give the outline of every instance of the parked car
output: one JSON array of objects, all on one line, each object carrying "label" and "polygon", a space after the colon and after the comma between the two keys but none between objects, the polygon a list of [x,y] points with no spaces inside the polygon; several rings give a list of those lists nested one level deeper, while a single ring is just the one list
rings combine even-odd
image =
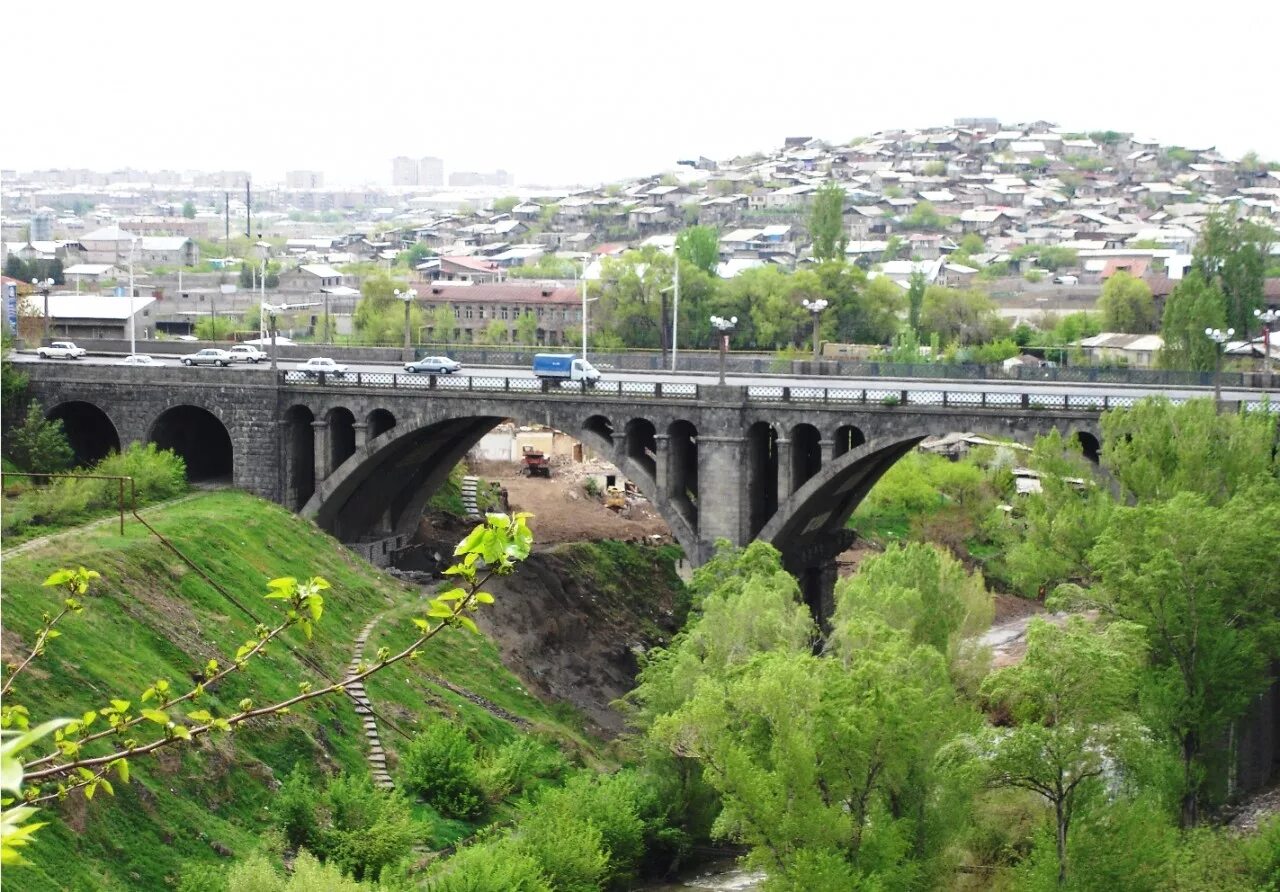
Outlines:
[{"label": "parked car", "polygon": [[257,363],[265,359],[270,359],[269,354],[252,345],[244,344],[240,344],[230,347],[228,352],[232,357],[234,361]]},{"label": "parked car", "polygon": [[146,354],[132,354],[125,357],[120,364],[124,365],[141,366],[146,366],[150,367],[166,365],[166,363],[151,356]]},{"label": "parked car", "polygon": [[216,348],[205,348],[195,353],[182,357],[182,363],[187,366],[206,364],[226,367],[232,363],[233,359],[228,351]]},{"label": "parked car", "polygon": [[332,359],[325,357],[315,357],[307,360],[299,365],[298,370],[309,376],[316,376],[322,373],[340,377],[346,376],[347,366],[337,363]]},{"label": "parked car", "polygon": [[78,347],[71,341],[54,341],[49,345],[38,348],[37,353],[40,358],[54,358],[77,359],[84,357],[87,351],[83,348]]},{"label": "parked car", "polygon": [[1060,275],[1054,277],[1053,282],[1055,284],[1073,286],[1078,284],[1079,280],[1077,276],[1073,275]]},{"label": "parked car", "polygon": [[424,372],[434,374],[451,374],[460,370],[463,366],[460,362],[444,356],[429,356],[404,364],[405,371],[412,373]]}]

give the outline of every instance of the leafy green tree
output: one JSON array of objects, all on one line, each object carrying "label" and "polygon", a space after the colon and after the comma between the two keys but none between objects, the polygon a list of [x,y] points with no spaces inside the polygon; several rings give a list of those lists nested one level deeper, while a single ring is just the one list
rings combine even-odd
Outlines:
[{"label": "leafy green tree", "polygon": [[945,228],[948,220],[937,212],[932,203],[923,200],[918,202],[907,215],[902,218],[901,223],[904,228],[914,230],[936,231]]},{"label": "leafy green tree", "polygon": [[918,270],[911,274],[907,293],[908,315],[908,323],[913,331],[918,331],[920,326],[920,317],[927,285],[926,279],[923,273]]},{"label": "leafy green tree", "polygon": [[538,318],[532,311],[526,311],[519,316],[514,325],[515,342],[527,346],[533,346],[537,345]]},{"label": "leafy green tree", "polygon": [[818,262],[838,260],[843,260],[848,238],[843,216],[846,197],[843,187],[834,181],[828,181],[814,193],[809,225],[813,256]]},{"label": "leafy green tree", "polygon": [[1113,410],[1102,415],[1103,462],[1127,493],[1140,502],[1169,499],[1184,491],[1199,494],[1215,505],[1223,504],[1259,476],[1280,478],[1280,459],[1275,450],[1278,422],[1274,413],[1246,412],[1220,415],[1211,399],[1200,399],[1174,404],[1164,397],[1149,397],[1127,408]]},{"label": "leafy green tree", "polygon": [[[356,306],[353,316],[354,327],[359,340],[366,344],[402,344],[404,327],[404,302],[394,294],[397,289],[403,292],[409,289],[405,281],[379,274],[367,277],[361,285],[361,297]],[[411,334],[418,331],[424,322],[421,304],[416,301],[410,305],[409,323]]]},{"label": "leafy green tree", "polygon": [[493,212],[495,215],[508,214],[521,202],[519,196],[504,196],[494,200],[493,205]]},{"label": "leafy green tree", "polygon": [[237,328],[235,317],[225,316],[206,316],[198,319],[194,327],[194,333],[199,340],[216,341],[222,341],[229,340],[232,334]]},{"label": "leafy green tree", "polygon": [[25,418],[21,425],[9,431],[5,443],[5,456],[20,469],[35,473],[56,473],[70,469],[75,464],[75,455],[64,431],[61,419],[47,420],[43,409],[38,402],[33,401],[27,405]]},{"label": "leafy green tree", "polygon": [[719,262],[718,230],[712,226],[693,226],[685,229],[677,236],[676,246],[678,255],[695,267],[710,275],[715,275]]},{"label": "leafy green tree", "polygon": [[826,315],[834,315],[836,323],[835,331],[826,333],[837,340],[846,343],[880,344],[889,342],[901,327],[899,316],[905,303],[903,291],[890,280],[880,276],[870,281],[859,267],[841,262],[819,264],[816,271],[822,284],[823,296],[832,304]]},{"label": "leafy green tree", "polygon": [[194,202],[189,199],[184,202],[182,209],[182,216],[187,219],[194,219],[196,215],[196,208]]},{"label": "leafy green tree", "polygon": [[1072,267],[1078,263],[1078,252],[1074,249],[1061,246],[1051,245],[1037,248],[1035,252],[1037,266],[1047,270],[1054,271],[1059,269]]},{"label": "leafy green tree", "polygon": [[324,859],[352,875],[356,880],[376,878],[384,867],[397,863],[409,855],[415,834],[408,801],[401,793],[376,789],[369,777],[343,774],[331,781],[325,795],[329,820],[318,832],[320,843],[317,847]]},{"label": "leafy green tree", "polygon": [[1208,283],[1200,271],[1193,268],[1167,299],[1163,315],[1161,331],[1163,345],[1158,358],[1163,368],[1214,371],[1217,361],[1217,345],[1204,335],[1206,328],[1220,328],[1226,325],[1224,299],[1218,285]]},{"label": "leafy green tree", "polygon": [[[431,328],[430,337],[435,341],[446,345],[453,341],[458,323],[454,307],[450,304],[438,304],[432,309],[427,323]],[[501,320],[492,320],[497,323]]]},{"label": "leafy green tree", "polygon": [[638,250],[627,252],[620,257],[605,259],[600,283],[591,285],[592,290],[598,290],[601,298],[592,310],[593,328],[597,331],[609,331],[621,339],[626,346],[652,349],[665,347],[667,329],[663,311],[667,300],[662,290],[669,288],[673,279],[672,258],[652,246],[645,246]]},{"label": "leafy green tree", "polygon": [[[1137,688],[1142,659],[1142,628],[1131,623],[1114,623],[1099,631],[1076,616],[1063,628],[1036,618],[1027,629],[1027,650],[1022,662],[997,671],[982,683],[983,697],[1012,714],[1013,725],[1004,729],[987,726],[959,745],[980,762],[988,785],[1028,790],[1052,805],[1059,887],[1067,881],[1069,833],[1080,812],[1103,797],[1104,774],[1121,770],[1125,751],[1141,739],[1142,731],[1132,713],[1137,709]],[[955,748],[943,757],[958,755]]]},{"label": "leafy green tree", "polygon": [[1097,570],[1099,584],[1090,590],[1066,591],[1060,601],[1096,607],[1106,616],[1137,623],[1144,628],[1151,661],[1144,680],[1144,697],[1153,722],[1175,743],[1181,762],[1181,817],[1184,828],[1196,824],[1202,805],[1219,795],[1210,780],[1223,777],[1217,740],[1269,684],[1268,670],[1280,631],[1280,577],[1275,572],[1275,555],[1280,552],[1280,481],[1262,476],[1217,508],[1197,493],[1182,492],[1165,501],[1117,509],[1089,559]]},{"label": "leafy green tree", "polygon": [[964,235],[959,244],[959,248],[967,255],[982,253],[985,247],[985,243],[982,236],[979,233],[971,232]]},{"label": "leafy green tree", "polygon": [[[800,343],[812,326],[807,313],[801,303],[801,294],[818,295],[821,291],[821,284],[816,274],[808,269],[789,275],[774,264],[746,270],[729,282],[726,290],[731,296],[731,301],[748,308],[746,317],[740,316],[740,332],[734,339],[739,343],[751,343],[758,347],[773,349]],[[749,325],[741,324],[749,319]]]},{"label": "leafy green tree", "polygon": [[506,322],[498,319],[491,319],[485,327],[478,333],[477,340],[480,344],[491,345],[499,345],[509,342],[509,328]]},{"label": "leafy green tree", "polygon": [[996,304],[986,293],[976,289],[964,290],[932,285],[926,289],[920,316],[921,335],[937,334],[944,342],[954,342],[961,345],[978,344],[1008,334],[1008,324],[999,316]]},{"label": "leafy green tree", "polygon": [[417,242],[397,256],[396,264],[412,269],[429,258],[435,256],[435,251],[424,242]]},{"label": "leafy green tree", "polygon": [[1151,290],[1145,281],[1121,271],[1111,276],[1103,287],[1097,306],[1102,311],[1104,329],[1113,332],[1144,333],[1152,331],[1155,325],[1155,309]]},{"label": "leafy green tree", "polygon": [[1255,324],[1253,310],[1262,307],[1265,260],[1278,233],[1272,228],[1252,221],[1235,219],[1232,207],[1224,207],[1209,215],[1202,226],[1199,240],[1193,254],[1193,269],[1199,272],[1204,281],[1215,284],[1219,287],[1224,305],[1224,323],[1242,334]]}]

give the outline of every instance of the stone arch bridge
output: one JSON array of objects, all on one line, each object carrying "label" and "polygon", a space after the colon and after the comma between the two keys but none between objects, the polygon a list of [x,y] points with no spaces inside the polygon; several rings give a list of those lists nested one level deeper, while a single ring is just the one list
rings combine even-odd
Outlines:
[{"label": "stone arch bridge", "polygon": [[774,544],[814,597],[831,588],[835,555],[850,544],[845,521],[884,472],[928,435],[967,430],[1026,442],[1054,428],[1078,437],[1087,455],[1099,451],[1098,417],[1107,400],[1088,394],[1046,397],[1025,393],[928,390],[863,390],[844,387],[749,387],[616,381],[593,390],[547,387],[533,378],[433,377],[367,372],[340,379],[306,378],[294,371],[139,368],[41,364],[28,366],[31,391],[51,417],[61,418],[81,459],[93,459],[136,440],[175,449],[186,458],[192,478],[220,478],[299,512],[348,543],[412,532],[427,500],[455,464],[485,433],[504,420],[546,424],[570,434],[619,467],[656,506],[695,565],[706,561],[719,538],[741,545],[758,538]]}]

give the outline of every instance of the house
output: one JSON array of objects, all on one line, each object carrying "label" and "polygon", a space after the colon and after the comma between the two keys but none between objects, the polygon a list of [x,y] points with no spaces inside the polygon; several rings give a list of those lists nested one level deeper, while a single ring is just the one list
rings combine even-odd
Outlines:
[{"label": "house", "polygon": [[1160,335],[1151,334],[1102,333],[1095,336],[1082,339],[1073,345],[1081,348],[1092,364],[1120,365],[1137,368],[1154,368],[1157,355],[1164,345]]},{"label": "house", "polygon": [[140,237],[117,226],[111,226],[98,229],[81,237],[79,241],[84,250],[84,262],[89,263],[101,263],[114,264],[118,266],[127,264],[131,247],[138,241]]},{"label": "house", "polygon": [[462,256],[440,256],[436,268],[421,276],[422,281],[461,282],[476,284],[487,284],[499,281],[502,276],[501,267],[491,258],[482,258]]},{"label": "house", "polygon": [[95,264],[81,263],[67,267],[63,269],[64,281],[74,282],[78,294],[81,284],[96,286],[100,283],[109,280],[116,280],[126,277],[126,273],[111,264]]},{"label": "house", "polygon": [[279,274],[279,286],[281,290],[313,293],[317,293],[324,289],[344,285],[343,274],[325,264],[303,264],[293,270]]},{"label": "house", "polygon": [[971,209],[963,212],[960,216],[961,230],[966,233],[975,232],[984,235],[998,234],[1009,223],[1010,219],[1006,212],[1000,209]]},{"label": "house", "polygon": [[[156,298],[89,294],[55,293],[48,296],[49,332],[51,337],[73,339],[128,339],[132,317],[135,339],[151,338],[154,328],[153,311]],[[26,303],[27,315],[44,318],[44,300],[28,298]]]},{"label": "house", "polygon": [[[505,324],[507,341],[512,340],[521,316],[533,316],[537,319],[536,340],[538,345],[557,346],[565,344],[567,332],[578,333],[582,322],[582,295],[577,287],[546,283],[516,282],[467,285],[436,282],[419,291],[419,300],[426,312],[427,325],[424,340],[473,343],[483,339],[478,334],[488,331],[494,320]],[[453,309],[455,320],[453,331],[436,332],[432,316],[442,305]]]},{"label": "house", "polygon": [[191,238],[180,236],[142,236],[139,241],[137,251],[141,262],[148,266],[175,266],[194,267],[199,261],[199,248]]}]

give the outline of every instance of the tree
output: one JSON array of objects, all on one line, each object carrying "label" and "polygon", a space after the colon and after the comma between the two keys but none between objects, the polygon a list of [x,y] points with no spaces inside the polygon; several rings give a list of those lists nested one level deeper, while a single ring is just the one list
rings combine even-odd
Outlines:
[{"label": "tree", "polygon": [[[452,304],[437,304],[431,312],[427,323],[431,329],[430,336],[436,341],[447,345],[453,340],[457,324],[456,312]],[[492,328],[492,322],[501,322],[494,319],[490,324]]]},{"label": "tree", "polygon": [[194,219],[196,215],[196,208],[194,202],[189,199],[184,202],[182,209],[182,216],[187,219]]},{"label": "tree", "polygon": [[509,339],[509,329],[507,323],[497,319],[491,319],[485,327],[478,333],[477,340],[480,344],[493,345],[505,344]]},{"label": "tree", "polygon": [[75,454],[64,431],[61,419],[47,420],[40,404],[34,401],[27,405],[25,418],[22,425],[9,431],[5,444],[5,455],[20,469],[35,473],[55,473],[69,469],[75,464]]},{"label": "tree", "polygon": [[1169,499],[1181,492],[1197,493],[1216,506],[1224,503],[1260,476],[1280,479],[1280,459],[1275,450],[1278,420],[1273,413],[1251,412],[1220,414],[1211,399],[1189,400],[1177,406],[1164,397],[1150,397],[1135,403],[1132,407],[1113,410],[1102,415],[1103,440],[1107,444],[1102,461],[1128,495],[1141,502]]},{"label": "tree", "polygon": [[966,345],[986,342],[1008,333],[1008,324],[1000,318],[995,302],[983,291],[954,289],[932,285],[925,290],[919,327],[922,335],[937,334],[943,341]]},{"label": "tree", "polygon": [[1117,509],[1090,557],[1100,583],[1091,590],[1066,591],[1055,601],[1092,607],[1111,617],[1136,623],[1144,628],[1151,659],[1144,681],[1144,698],[1153,721],[1175,744],[1183,767],[1180,788],[1182,825],[1188,828],[1197,822],[1201,806],[1217,796],[1209,782],[1221,756],[1217,744],[1227,729],[1269,685],[1268,669],[1280,630],[1280,577],[1275,572],[1275,555],[1280,552],[1280,480],[1260,477],[1219,507],[1212,506],[1201,494],[1182,492],[1165,501]]},{"label": "tree", "polygon": [[983,238],[978,232],[969,232],[963,236],[959,244],[959,249],[968,255],[976,254],[983,252],[985,245]]},{"label": "tree", "polygon": [[[404,302],[394,293],[408,291],[408,285],[405,281],[391,278],[383,273],[367,277],[361,285],[361,298],[357,304],[353,316],[355,330],[360,342],[368,344],[403,344],[404,318]],[[411,333],[418,331],[423,323],[423,311],[420,303],[414,301],[410,306],[409,324]]]},{"label": "tree", "polygon": [[921,271],[915,270],[909,280],[909,287],[907,292],[908,314],[908,323],[913,331],[918,331],[920,327],[920,319],[921,311],[927,286],[926,278]]},{"label": "tree", "polygon": [[931,202],[921,200],[913,208],[901,221],[904,228],[932,231],[944,228],[947,220],[937,212]]},{"label": "tree", "polygon": [[1231,207],[1224,207],[1209,215],[1202,226],[1201,235],[1193,254],[1193,268],[1199,272],[1204,280],[1220,287],[1226,324],[1242,334],[1255,324],[1252,311],[1262,307],[1265,260],[1276,237],[1275,229],[1251,221],[1234,219]]},{"label": "tree", "polygon": [[436,256],[434,251],[425,243],[417,242],[399,254],[396,261],[398,265],[402,265],[412,269],[428,258]]},{"label": "tree", "polygon": [[493,212],[495,215],[508,214],[521,202],[519,196],[504,196],[494,200],[493,205]]},{"label": "tree", "polygon": [[1121,270],[1111,276],[1103,287],[1098,303],[1099,308],[1102,312],[1104,329],[1111,332],[1144,333],[1152,331],[1155,325],[1155,310],[1151,289],[1144,280],[1136,278]]},{"label": "tree", "polygon": [[1161,331],[1163,346],[1159,354],[1159,363],[1163,368],[1214,371],[1217,361],[1217,345],[1205,336],[1206,328],[1222,328],[1226,324],[1224,299],[1218,286],[1207,281],[1200,270],[1192,269],[1167,299],[1163,314]]},{"label": "tree", "polygon": [[821,290],[820,280],[812,270],[805,270],[789,275],[773,264],[746,270],[729,282],[725,288],[730,302],[746,309],[741,316],[735,342],[767,349],[774,349],[800,343],[811,328],[807,312],[801,304],[802,294],[817,295]]},{"label": "tree", "polygon": [[718,231],[713,226],[693,226],[685,229],[677,236],[676,247],[678,256],[709,275],[715,275],[719,262],[719,254]]},{"label": "tree", "polygon": [[198,319],[195,324],[194,331],[197,338],[208,341],[218,341],[229,340],[232,334],[236,329],[236,321],[234,317],[226,316],[206,316]]},{"label": "tree", "polygon": [[1059,887],[1068,877],[1068,843],[1072,823],[1082,809],[1101,797],[1104,773],[1122,770],[1125,751],[1142,733],[1133,716],[1143,649],[1141,627],[1128,623],[1114,623],[1099,631],[1077,616],[1063,628],[1037,618],[1028,626],[1026,654],[1020,663],[997,671],[983,682],[982,694],[988,701],[1012,714],[1013,725],[1006,728],[986,727],[943,756],[978,759],[989,786],[1025,789],[1041,797],[1053,807]]},{"label": "tree", "polygon": [[846,197],[844,189],[834,181],[829,181],[814,193],[809,225],[813,257],[819,261],[843,260],[848,238],[843,216]]},{"label": "tree", "polygon": [[515,342],[527,346],[535,346],[538,342],[537,338],[539,324],[537,316],[527,308],[516,320],[515,327]]}]

